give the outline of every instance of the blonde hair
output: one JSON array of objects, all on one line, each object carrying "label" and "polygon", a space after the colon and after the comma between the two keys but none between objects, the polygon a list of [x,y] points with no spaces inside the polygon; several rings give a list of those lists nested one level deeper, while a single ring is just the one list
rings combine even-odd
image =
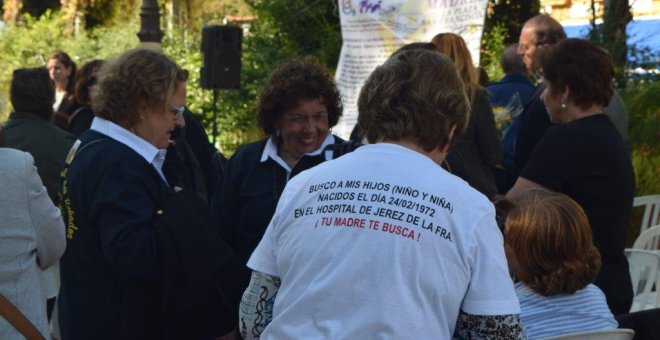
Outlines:
[{"label": "blonde hair", "polygon": [[179,83],[187,81],[189,73],[169,58],[161,53],[146,49],[133,49],[123,54],[117,58],[104,64],[98,72],[100,80],[92,94],[92,109],[96,115],[127,128],[134,126],[140,119],[140,112],[147,108],[157,108],[166,107]]},{"label": "blonde hair", "polygon": [[585,287],[594,280],[600,269],[601,263],[600,254],[593,242],[591,229],[586,215],[581,207],[573,200],[564,194],[537,189],[525,191],[511,200],[517,205],[509,212],[506,222],[506,243],[514,253],[520,269],[516,274],[519,279],[533,290],[544,296],[573,293]]},{"label": "blonde hair", "polygon": [[464,84],[466,92],[472,103],[475,93],[480,86],[477,72],[473,64],[470,52],[465,42],[461,36],[453,33],[439,33],[431,41],[437,48],[440,52],[448,56],[453,62]]}]

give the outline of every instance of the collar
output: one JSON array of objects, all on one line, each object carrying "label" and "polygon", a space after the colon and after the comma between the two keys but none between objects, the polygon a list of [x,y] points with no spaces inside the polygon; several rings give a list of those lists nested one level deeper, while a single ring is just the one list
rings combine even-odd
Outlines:
[{"label": "collar", "polygon": [[164,158],[166,150],[160,150],[135,134],[112,122],[99,117],[94,117],[90,129],[106,135],[125,145],[137,153],[156,168],[157,171],[162,174],[162,166],[163,162],[159,161],[160,157]]},{"label": "collar", "polygon": [[[267,141],[261,156],[260,161],[261,163],[266,162],[269,158],[271,159],[284,168],[287,172],[288,175],[292,170],[286,162],[278,155],[276,138],[273,134],[273,136],[269,137]],[[322,153],[323,150],[329,145],[334,143],[334,136],[329,132],[322,144],[319,148],[311,152],[304,155],[312,156],[316,156]]]}]

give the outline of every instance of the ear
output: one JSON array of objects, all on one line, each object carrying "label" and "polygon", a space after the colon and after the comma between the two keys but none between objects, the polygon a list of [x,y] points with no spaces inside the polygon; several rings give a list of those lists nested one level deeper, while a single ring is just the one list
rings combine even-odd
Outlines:
[{"label": "ear", "polygon": [[457,125],[454,125],[450,128],[448,136],[448,140],[446,144],[443,148],[442,151],[444,152],[448,152],[449,147],[451,144],[453,140],[455,131],[457,127]]},{"label": "ear", "polygon": [[429,151],[428,155],[437,165],[441,166],[446,158],[449,151],[449,147],[452,143],[457,125],[453,125],[450,129],[448,135],[447,143],[443,146],[438,146],[430,152]]},{"label": "ear", "polygon": [[568,103],[570,96],[570,89],[567,85],[566,87],[562,93],[561,98],[562,102],[564,103]]}]

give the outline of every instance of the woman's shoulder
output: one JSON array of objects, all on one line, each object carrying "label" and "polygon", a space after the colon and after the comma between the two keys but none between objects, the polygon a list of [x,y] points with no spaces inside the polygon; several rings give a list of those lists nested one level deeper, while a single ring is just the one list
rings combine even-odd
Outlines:
[{"label": "woman's shoulder", "polygon": [[580,119],[568,123],[558,124],[554,124],[547,128],[543,135],[543,139],[551,139],[561,143],[570,144],[576,141],[591,141],[595,138],[608,134],[608,133],[616,135],[614,132],[616,131],[615,127],[609,121],[606,116],[602,114],[597,115]]},{"label": "woman's shoulder", "polygon": [[253,159],[259,159],[261,156],[268,140],[268,138],[249,143],[238,148],[232,157],[231,156],[230,163],[233,159],[233,162],[241,162],[249,161]]},{"label": "woman's shoulder", "polygon": [[0,147],[0,171],[3,175],[3,179],[10,183],[7,177],[10,173],[14,173],[16,175],[26,174],[27,173],[26,169],[30,166],[34,165],[34,160],[30,153],[26,152],[16,149],[10,148]]},{"label": "woman's shoulder", "polygon": [[12,162],[20,161],[26,158],[26,157],[30,157],[31,159],[31,155],[28,153],[17,149],[5,147],[0,147],[0,157],[3,161],[4,162],[0,162],[0,164],[4,164],[5,162],[14,161]]},{"label": "woman's shoulder", "polygon": [[580,290],[576,292],[576,294],[580,294],[586,298],[599,300],[606,301],[606,299],[605,295],[601,289],[593,284],[594,283],[591,283],[586,286]]},{"label": "woman's shoulder", "polygon": [[581,135],[575,131],[577,130],[568,124],[552,124],[544,132],[541,140],[548,140],[560,143],[572,143],[574,138]]},{"label": "woman's shoulder", "polygon": [[80,142],[74,151],[73,160],[79,159],[83,160],[84,166],[90,169],[111,166],[117,169],[123,168],[136,170],[140,168],[140,165],[145,166],[152,166],[142,156],[132,149],[124,144],[110,137],[93,130],[87,130],[80,137]]}]

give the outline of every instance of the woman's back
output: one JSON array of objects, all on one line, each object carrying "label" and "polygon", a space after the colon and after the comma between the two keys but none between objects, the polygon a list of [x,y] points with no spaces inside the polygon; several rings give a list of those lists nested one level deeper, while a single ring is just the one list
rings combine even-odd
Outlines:
[{"label": "woman's back", "polygon": [[535,292],[520,281],[514,286],[520,302],[521,312],[521,319],[529,339],[537,339],[577,332],[618,328],[618,324],[610,311],[603,293],[599,288],[591,284],[573,294],[563,294],[545,297]]},{"label": "woman's back", "polygon": [[601,256],[594,243],[589,221],[582,207],[574,200],[563,194],[540,189],[530,189],[512,198],[515,205],[508,213],[505,224],[505,249],[510,269],[520,281],[515,287],[521,308],[521,320],[529,337],[533,339],[554,336],[574,332],[611,329],[618,327],[609,308],[604,293],[593,283],[601,267]]},{"label": "woman's back", "polygon": [[[14,149],[0,148],[0,188],[0,260],[0,292],[26,316],[44,336],[48,335],[45,298],[40,279],[40,268],[46,268],[59,259],[65,249],[64,227],[59,210],[53,205],[38,175],[31,155]],[[0,318],[0,339],[24,339],[17,331],[2,318]]]}]

